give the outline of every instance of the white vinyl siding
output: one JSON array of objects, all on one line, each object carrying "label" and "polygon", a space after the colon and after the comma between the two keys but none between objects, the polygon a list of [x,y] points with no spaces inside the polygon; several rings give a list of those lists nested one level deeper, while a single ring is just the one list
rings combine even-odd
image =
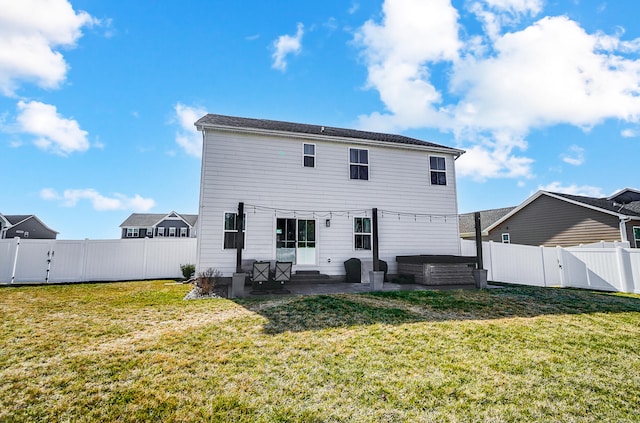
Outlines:
[{"label": "white vinyl siding", "polygon": [[[330,226],[317,225],[317,265],[312,268],[329,275],[344,275],[344,260],[357,256],[364,262],[372,260],[372,250],[354,250],[353,218],[367,212],[366,217],[371,217],[371,208],[379,208],[379,258],[388,262],[390,274],[396,270],[396,255],[427,254],[459,254],[456,190],[453,156],[444,154],[447,186],[431,187],[427,165],[431,151],[367,145],[355,148],[353,143],[331,142],[313,139],[317,152],[322,151],[322,163],[312,171],[300,165],[301,145],[306,139],[244,134],[236,132],[216,133],[207,129],[204,146],[198,239],[198,269],[215,267],[228,276],[235,271],[236,256],[234,249],[224,249],[224,232],[221,220],[225,212],[237,210],[239,202],[245,202],[245,212],[250,220],[251,230],[246,233],[243,260],[274,260],[276,252],[275,241],[276,217],[330,219]],[[349,148],[368,150],[368,165],[375,164],[375,176],[364,183],[344,183],[349,181]],[[434,215],[432,216],[410,216],[381,212],[385,210]],[[253,209],[252,205],[266,207]],[[242,157],[241,161],[232,159]]]}]

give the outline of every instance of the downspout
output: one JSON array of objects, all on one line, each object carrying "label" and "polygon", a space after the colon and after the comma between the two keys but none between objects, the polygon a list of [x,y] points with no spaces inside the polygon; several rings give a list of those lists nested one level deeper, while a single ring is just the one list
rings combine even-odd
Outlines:
[{"label": "downspout", "polygon": [[624,216],[620,216],[619,221],[619,228],[622,242],[628,242],[628,239],[626,227],[626,223],[630,221],[631,219],[630,217]]}]

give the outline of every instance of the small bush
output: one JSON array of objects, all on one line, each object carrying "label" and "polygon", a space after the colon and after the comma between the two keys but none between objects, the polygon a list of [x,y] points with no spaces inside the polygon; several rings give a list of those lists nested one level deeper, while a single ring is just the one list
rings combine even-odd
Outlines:
[{"label": "small bush", "polygon": [[195,270],[195,265],[193,264],[183,264],[179,266],[181,267],[180,268],[184,278],[187,279],[192,278],[190,277],[194,276]]},{"label": "small bush", "polygon": [[222,273],[217,269],[213,268],[209,268],[204,271],[199,273],[196,282],[196,286],[201,290],[202,294],[209,294],[213,292],[218,282],[222,276]]}]

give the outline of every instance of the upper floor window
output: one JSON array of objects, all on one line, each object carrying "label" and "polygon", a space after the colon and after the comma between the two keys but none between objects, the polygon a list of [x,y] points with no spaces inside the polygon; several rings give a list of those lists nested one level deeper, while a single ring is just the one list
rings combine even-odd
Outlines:
[{"label": "upper floor window", "polygon": [[372,236],[371,219],[366,217],[354,217],[354,249],[359,250],[371,250],[371,238]]},{"label": "upper floor window", "polygon": [[185,227],[181,227],[180,230],[180,237],[187,237],[188,235],[187,228]]},{"label": "upper floor window", "polygon": [[[236,249],[237,227],[237,213],[226,212],[224,222],[224,249]],[[246,229],[246,213],[243,217],[243,239]]]},{"label": "upper floor window", "polygon": [[510,234],[508,233],[503,233],[502,236],[502,243],[509,244],[510,244]]},{"label": "upper floor window", "polygon": [[633,227],[634,239],[636,248],[640,248],[640,227],[635,226]]},{"label": "upper floor window", "polygon": [[315,167],[315,154],[316,156],[315,148],[315,144],[305,144],[307,143],[303,144],[303,166],[306,167]]},{"label": "upper floor window", "polygon": [[176,235],[176,227],[169,227],[169,235],[167,236],[171,237],[175,237]]},{"label": "upper floor window", "polygon": [[368,180],[369,172],[368,150],[364,149],[351,148],[349,149],[350,169],[350,179],[355,179]]},{"label": "upper floor window", "polygon": [[126,238],[127,237],[132,237],[136,238],[139,237],[139,228],[127,228]]},{"label": "upper floor window", "polygon": [[160,237],[164,236],[164,229],[166,228],[162,227],[158,227],[157,230],[157,236]]},{"label": "upper floor window", "polygon": [[436,156],[429,156],[430,166],[430,173],[431,185],[446,185],[446,166],[444,157]]},{"label": "upper floor window", "polygon": [[152,237],[153,235],[153,229],[154,228],[150,227],[146,229],[146,236],[148,237]]}]

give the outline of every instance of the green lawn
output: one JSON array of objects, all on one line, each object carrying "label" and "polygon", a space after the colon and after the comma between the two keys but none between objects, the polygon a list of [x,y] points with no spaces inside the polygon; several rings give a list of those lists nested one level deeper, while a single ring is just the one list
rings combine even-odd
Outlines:
[{"label": "green lawn", "polygon": [[561,289],[511,288],[480,291],[414,292],[266,298],[258,300],[181,300],[190,287],[155,281],[123,283],[11,288],[0,288],[0,421],[114,421],[379,422],[561,421],[565,422],[640,421],[640,296]]}]

